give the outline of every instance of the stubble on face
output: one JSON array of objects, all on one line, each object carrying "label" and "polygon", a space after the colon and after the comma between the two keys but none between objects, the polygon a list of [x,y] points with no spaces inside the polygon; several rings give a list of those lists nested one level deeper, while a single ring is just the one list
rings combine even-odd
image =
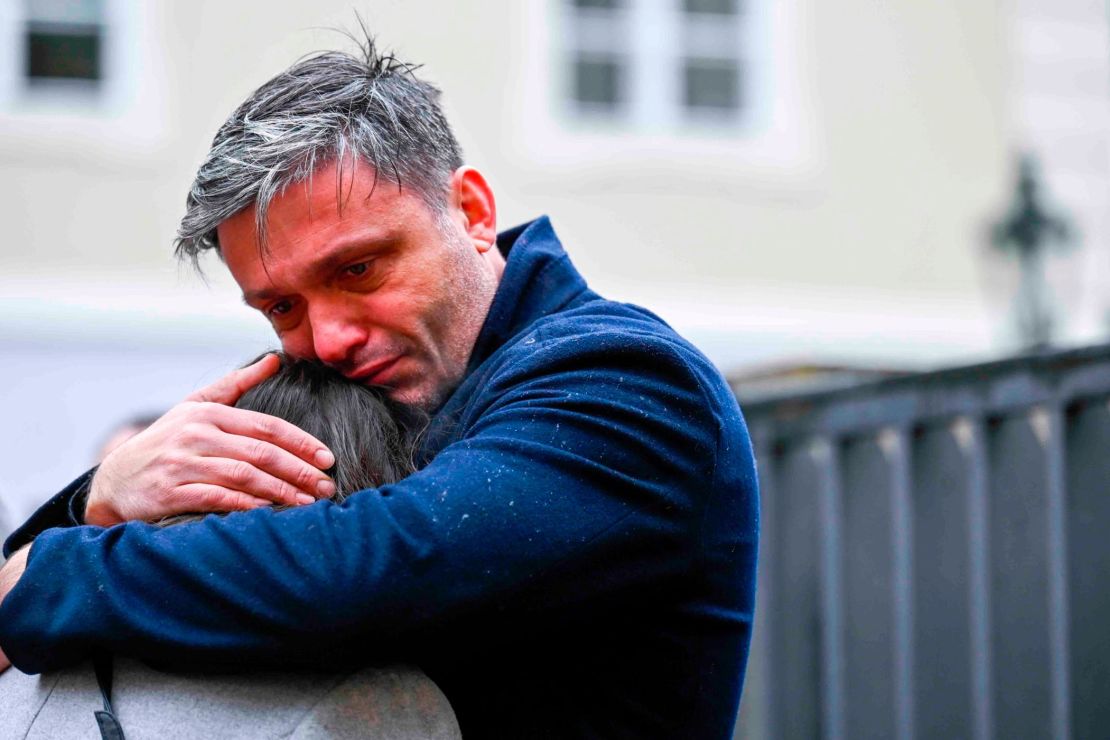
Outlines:
[{"label": "stubble on face", "polygon": [[410,395],[402,388],[391,394],[398,402],[429,412],[440,406],[463,380],[475,346],[493,301],[498,285],[498,276],[487,269],[465,236],[457,233],[448,225],[443,225],[443,247],[447,255],[436,317],[433,322],[437,331],[444,339],[440,351],[442,361],[441,376],[434,388],[415,388]]}]

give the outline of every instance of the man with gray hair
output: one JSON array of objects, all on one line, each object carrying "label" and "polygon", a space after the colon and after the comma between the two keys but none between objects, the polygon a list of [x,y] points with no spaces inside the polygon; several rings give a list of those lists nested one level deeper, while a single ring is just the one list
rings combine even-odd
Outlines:
[{"label": "man with gray hair", "polygon": [[[601,299],[574,269],[546,217],[497,235],[495,198],[483,174],[466,164],[438,104],[438,91],[368,43],[359,56],[327,52],[299,62],[261,87],[221,127],[189,195],[176,249],[185,259],[216,250],[251,304],[270,320],[286,353],[325,362],[353,381],[385,387],[392,398],[431,414],[416,473],[394,484],[356,493],[340,505],[321,500],[336,490],[326,473],[334,457],[319,441],[290,424],[232,407],[237,397],[278,368],[272,356],[195,393],[44,505],[5,545],[12,558],[0,573],[0,647],[22,671],[52,670],[103,650],[185,669],[325,667],[398,658],[418,663],[450,699],[465,737],[730,737],[738,705],[752,622],[758,519],[755,469],[747,430],[726,382],[700,353],[647,310]],[[237,511],[161,531],[143,524],[184,511]],[[280,514],[267,508],[276,502],[298,506]]]}]

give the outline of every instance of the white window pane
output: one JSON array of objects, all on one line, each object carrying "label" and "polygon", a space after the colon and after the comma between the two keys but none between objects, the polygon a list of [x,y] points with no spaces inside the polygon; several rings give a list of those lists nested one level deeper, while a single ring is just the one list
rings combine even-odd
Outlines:
[{"label": "white window pane", "polygon": [[683,25],[682,41],[685,52],[688,56],[711,57],[727,59],[740,57],[741,36],[740,16],[724,19],[711,16],[690,16]]},{"label": "white window pane", "polygon": [[31,22],[55,23],[59,24],[98,25],[103,22],[103,0],[24,0],[26,12],[25,18]]},{"label": "white window pane", "polygon": [[627,20],[624,14],[600,16],[581,14],[571,23],[571,48],[581,52],[586,52],[600,55],[623,53],[627,50],[628,39]]}]

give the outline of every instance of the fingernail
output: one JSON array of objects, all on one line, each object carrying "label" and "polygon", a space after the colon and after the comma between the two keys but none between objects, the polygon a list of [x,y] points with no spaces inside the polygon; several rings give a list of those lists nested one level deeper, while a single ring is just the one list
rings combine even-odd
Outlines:
[{"label": "fingernail", "polygon": [[336,485],[330,480],[322,480],[317,485],[317,493],[322,497],[332,497],[336,492]]},{"label": "fingernail", "polygon": [[315,503],[317,499],[309,495],[301,493],[296,493],[296,499],[298,504],[305,505]]},{"label": "fingernail", "polygon": [[335,463],[334,455],[329,450],[320,450],[316,452],[315,457],[316,465],[322,469],[326,469],[332,467]]}]

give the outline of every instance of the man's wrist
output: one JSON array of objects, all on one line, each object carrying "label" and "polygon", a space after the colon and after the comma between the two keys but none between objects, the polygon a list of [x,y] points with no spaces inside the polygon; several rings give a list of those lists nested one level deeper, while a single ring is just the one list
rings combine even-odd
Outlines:
[{"label": "man's wrist", "polygon": [[83,519],[85,524],[103,527],[114,526],[122,521],[114,510],[109,506],[102,493],[102,477],[99,470],[92,475],[84,493]]},{"label": "man's wrist", "polygon": [[[13,553],[9,559],[0,566],[0,606],[5,601],[11,591],[15,588],[26,569],[27,560],[31,546],[29,543]],[[1,648],[0,651],[0,674],[11,666],[11,661]]]},{"label": "man's wrist", "polygon": [[11,590],[16,586],[26,567],[27,558],[31,545],[28,544],[16,551],[0,568],[0,606],[2,604]]}]

